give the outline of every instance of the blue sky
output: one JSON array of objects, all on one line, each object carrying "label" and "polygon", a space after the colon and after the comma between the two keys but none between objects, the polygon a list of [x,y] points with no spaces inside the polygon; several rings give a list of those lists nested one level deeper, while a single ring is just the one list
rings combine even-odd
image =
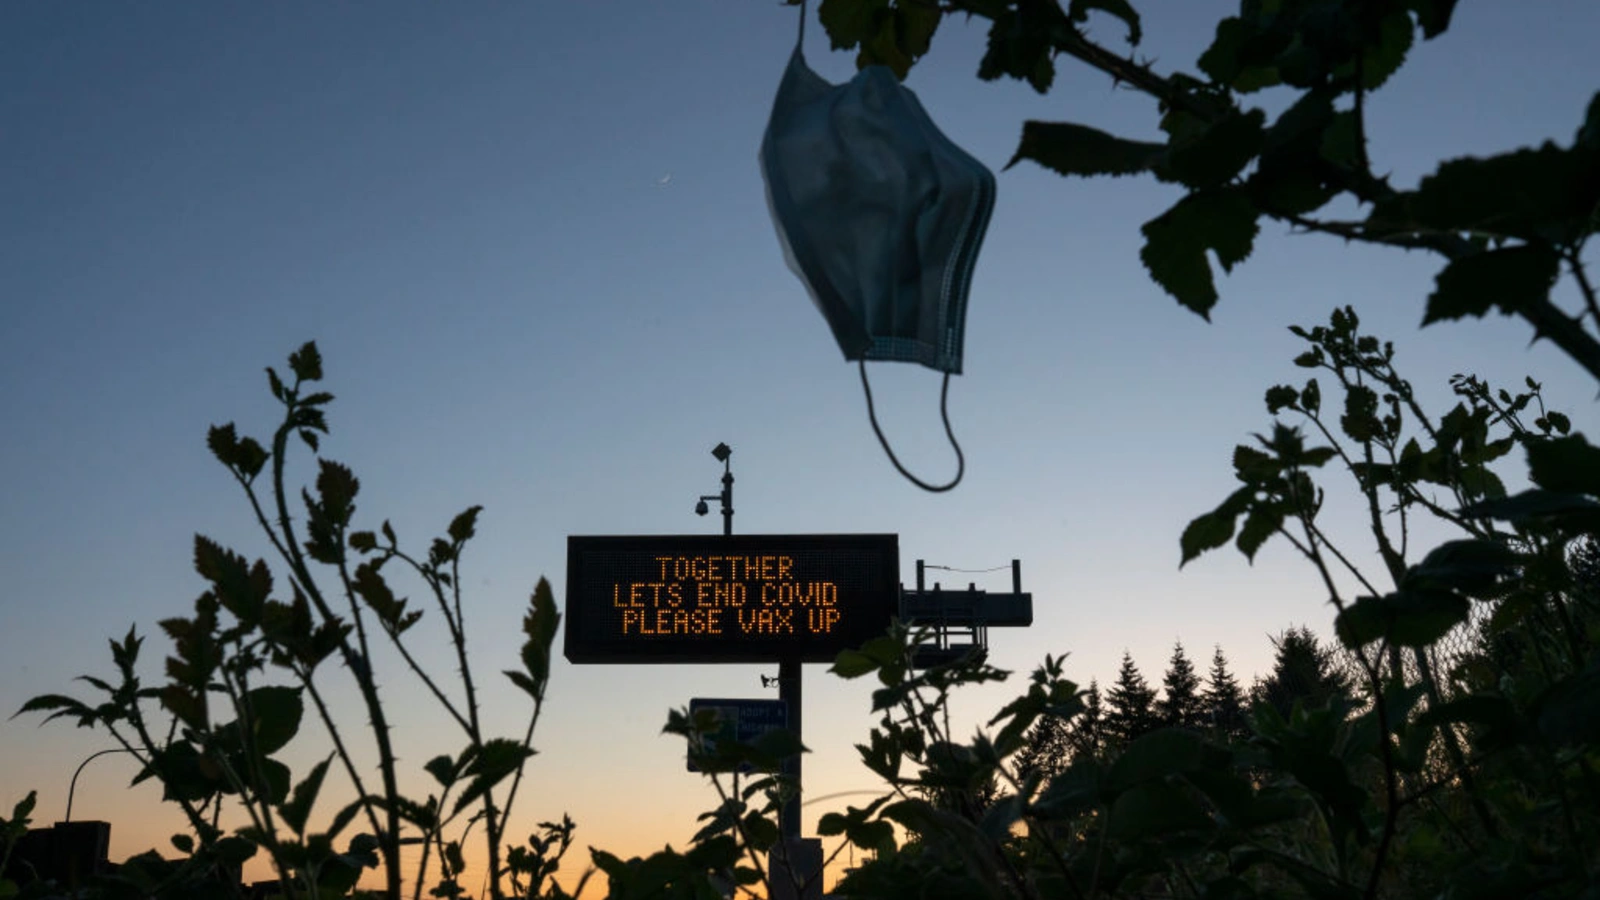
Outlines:
[{"label": "blue sky", "polygon": [[[1395,340],[1412,381],[1441,409],[1450,373],[1469,370],[1509,385],[1532,373],[1581,430],[1595,427],[1595,384],[1520,323],[1499,319],[1416,329],[1437,263],[1419,254],[1376,252],[1266,225],[1251,259],[1222,281],[1211,325],[1180,309],[1144,276],[1137,227],[1178,197],[1169,187],[1135,179],[1067,181],[1025,164],[999,175],[999,201],[972,288],[964,374],[951,385],[950,414],[968,457],[967,480],[950,495],[928,496],[893,474],[868,426],[856,375],[782,258],[765,207],[755,153],[794,33],[794,11],[769,2],[519,2],[490,4],[0,4],[0,463],[10,475],[1,508],[0,707],[68,687],[72,675],[108,669],[104,638],[185,610],[202,586],[189,567],[191,535],[203,532],[254,557],[266,552],[230,479],[204,449],[206,426],[230,420],[264,436],[273,412],[262,371],[309,338],[321,345],[335,402],[325,453],[356,468],[368,527],[386,518],[416,547],[471,503],[487,506],[468,561],[468,619],[482,673],[511,664],[522,603],[540,575],[562,590],[566,534],[714,532],[691,508],[719,485],[711,445],[732,445],[739,532],[897,532],[905,580],[917,560],[975,570],[1021,558],[1036,625],[991,635],[996,663],[1025,672],[1046,653],[1069,652],[1073,677],[1110,679],[1125,648],[1155,680],[1177,639],[1200,661],[1220,643],[1243,676],[1266,667],[1269,634],[1300,622],[1325,631],[1332,618],[1311,571],[1274,545],[1249,566],[1230,551],[1178,569],[1178,533],[1230,490],[1230,448],[1268,423],[1259,398],[1270,383],[1301,379],[1287,325],[1321,323],[1335,305],[1353,304],[1373,331]],[[1463,3],[1447,36],[1416,48],[1402,73],[1369,101],[1371,156],[1398,186],[1410,186],[1444,157],[1570,139],[1600,78],[1600,5],[1552,0],[1537,7]],[[522,805],[529,822],[571,811],[581,841],[628,855],[685,839],[712,796],[659,731],[667,710],[697,696],[763,696],[760,666],[571,666],[560,663]],[[951,18],[908,83],[948,135],[998,172],[1027,118],[1075,120],[1136,138],[1156,134],[1152,103],[1065,59],[1052,94],[974,78],[983,29]],[[866,686],[840,683],[807,668],[808,794],[873,787],[850,747],[870,725]],[[105,743],[96,735],[21,718],[0,724],[1,802],[39,788],[45,816],[58,816],[72,767]],[[883,364],[872,370],[881,419],[905,462],[934,479],[954,465],[939,425],[937,373]],[[157,793],[122,790],[132,768],[112,758],[86,772],[75,814],[113,819],[115,854],[163,842]],[[1162,71],[1191,66],[1228,3],[1146,3],[1144,57]],[[854,67],[814,26],[805,47],[814,68],[839,81]],[[405,701],[399,733],[429,756],[437,722]],[[506,734],[521,731],[509,690],[491,708]],[[1000,691],[961,701],[969,719],[999,707]],[[1095,21],[1095,34],[1119,46],[1117,23]],[[397,671],[392,697],[416,688]],[[152,678],[164,648],[150,641]]]}]

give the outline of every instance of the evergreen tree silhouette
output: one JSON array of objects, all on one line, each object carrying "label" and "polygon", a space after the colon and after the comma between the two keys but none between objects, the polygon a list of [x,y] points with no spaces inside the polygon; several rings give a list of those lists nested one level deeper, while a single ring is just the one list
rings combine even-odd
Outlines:
[{"label": "evergreen tree silhouette", "polygon": [[1105,735],[1108,745],[1124,746],[1159,725],[1155,707],[1155,692],[1147,683],[1129,653],[1125,651],[1117,679],[1106,695]]},{"label": "evergreen tree silhouette", "polygon": [[1106,713],[1102,695],[1096,680],[1092,678],[1084,698],[1085,710],[1075,718],[1067,740],[1074,758],[1093,758],[1102,754],[1106,748]]},{"label": "evergreen tree silhouette", "polygon": [[1323,707],[1334,695],[1348,692],[1350,680],[1333,648],[1324,646],[1307,627],[1290,627],[1272,640],[1276,652],[1273,669],[1266,678],[1257,683],[1253,692],[1255,702],[1269,704],[1285,717],[1289,716],[1295,701],[1301,701],[1308,707]]},{"label": "evergreen tree silhouette", "polygon": [[1248,734],[1244,717],[1244,692],[1230,671],[1221,645],[1215,645],[1213,659],[1201,698],[1204,718],[1208,727],[1220,737],[1242,739]]},{"label": "evergreen tree silhouette", "polygon": [[1192,663],[1187,657],[1181,641],[1176,643],[1163,680],[1163,696],[1155,707],[1161,726],[1191,729],[1199,729],[1204,723],[1203,705],[1198,692],[1200,680]]},{"label": "evergreen tree silhouette", "polygon": [[1015,757],[1014,770],[1019,779],[1025,779],[1037,773],[1045,783],[1069,766],[1075,752],[1073,745],[1073,732],[1082,714],[1070,721],[1059,716],[1046,714],[1041,716],[1025,734],[1024,744]]}]

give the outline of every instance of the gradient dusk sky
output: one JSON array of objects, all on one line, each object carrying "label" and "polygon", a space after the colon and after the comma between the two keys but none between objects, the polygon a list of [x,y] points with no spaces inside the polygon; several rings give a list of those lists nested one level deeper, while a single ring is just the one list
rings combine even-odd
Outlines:
[{"label": "gradient dusk sky", "polygon": [[[307,339],[319,342],[334,403],[323,452],[357,470],[363,527],[388,519],[417,548],[470,504],[486,505],[466,561],[467,615],[481,681],[514,664],[521,609],[541,575],[562,595],[567,534],[714,533],[720,521],[693,515],[695,498],[719,489],[713,444],[730,443],[740,533],[896,532],[906,582],[916,561],[977,570],[1019,559],[1036,608],[1033,628],[991,632],[994,662],[1019,673],[1011,687],[974,692],[956,705],[964,721],[984,719],[1046,653],[1067,653],[1072,678],[1110,680],[1125,649],[1156,682],[1176,641],[1202,666],[1220,644],[1244,680],[1268,666],[1270,636],[1295,623],[1330,631],[1325,592],[1286,547],[1271,544],[1251,566],[1230,549],[1178,569],[1180,530],[1231,490],[1231,447],[1266,427],[1264,388],[1303,377],[1288,324],[1317,324],[1345,303],[1399,347],[1399,363],[1434,409],[1446,407],[1450,374],[1470,371],[1512,387],[1531,374],[1580,430],[1596,433],[1595,383],[1520,323],[1501,318],[1417,328],[1438,261],[1264,227],[1252,258],[1218,283],[1222,298],[1208,325],[1154,287],[1139,264],[1140,225],[1176,200],[1174,188],[1139,179],[1068,181],[1026,163],[1003,173],[1025,118],[1078,121],[1131,137],[1156,138],[1153,103],[1064,58],[1051,95],[1013,81],[979,82],[984,23],[949,18],[908,83],[947,135],[998,172],[998,202],[972,287],[964,374],[951,384],[950,415],[969,462],[965,483],[948,495],[924,494],[894,473],[869,429],[857,376],[783,259],[767,213],[755,154],[794,35],[796,10],[757,0],[532,0],[444,3],[132,3],[9,0],[0,7],[0,451],[7,482],[0,512],[0,710],[111,668],[105,640],[138,624],[152,680],[166,651],[155,622],[187,611],[203,585],[190,566],[191,536],[202,532],[254,558],[267,551],[233,482],[204,447],[207,426],[228,421],[265,436],[275,414],[263,373]],[[1411,187],[1442,158],[1571,139],[1600,80],[1600,5],[1590,0],[1462,3],[1446,36],[1421,45],[1368,106],[1373,161],[1398,186]],[[776,696],[759,682],[775,665],[570,665],[560,660],[519,808],[527,823],[571,813],[580,842],[629,856],[685,842],[714,795],[661,730],[668,710],[699,696]],[[806,667],[807,796],[876,788],[851,747],[870,728],[869,688]],[[29,715],[0,723],[0,805],[39,789],[42,821],[60,818],[72,769],[107,739]],[[905,462],[931,480],[954,467],[938,420],[938,374],[886,363],[872,370],[880,418]],[[84,772],[73,815],[112,820],[114,859],[165,843],[178,824],[152,784],[126,790],[132,764],[109,756]],[[1228,2],[1145,2],[1145,57],[1160,71],[1192,68]],[[409,763],[459,747],[398,669],[384,681]],[[849,78],[854,63],[813,26],[805,47],[813,67],[833,81]],[[509,686],[494,685],[489,712],[496,733],[520,734],[522,713]],[[1094,35],[1123,47],[1117,21],[1094,19]],[[430,631],[437,669],[451,668],[441,635]],[[1353,520],[1347,540],[1372,561]],[[830,805],[806,807],[806,832]],[[1004,590],[1005,572],[978,581]]]}]

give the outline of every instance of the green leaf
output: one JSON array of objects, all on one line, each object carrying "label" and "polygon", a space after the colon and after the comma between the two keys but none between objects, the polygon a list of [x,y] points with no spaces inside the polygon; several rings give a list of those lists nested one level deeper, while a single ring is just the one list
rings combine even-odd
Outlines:
[{"label": "green leaf", "polygon": [[1252,564],[1254,556],[1270,537],[1275,534],[1282,524],[1284,517],[1283,512],[1275,506],[1259,506],[1251,510],[1239,532],[1236,542],[1236,547]]},{"label": "green leaf", "polygon": [[1207,753],[1204,742],[1196,733],[1176,728],[1162,728],[1143,735],[1133,741],[1112,764],[1108,777],[1108,786],[1113,790],[1125,790],[1140,783],[1202,768]]},{"label": "green leaf", "polygon": [[269,378],[269,389],[275,399],[284,402],[287,400],[288,392],[280,377],[272,367],[267,367],[266,372]]},{"label": "green leaf", "polygon": [[1516,572],[1519,556],[1502,542],[1477,539],[1464,539],[1447,542],[1429,552],[1422,562],[1410,568],[1401,579],[1401,587],[1413,590],[1456,590],[1472,595],[1490,591],[1503,578]]},{"label": "green leaf", "polygon": [[988,31],[986,52],[979,64],[978,77],[983,80],[994,80],[1004,75],[1027,81],[1038,93],[1046,93],[1053,82],[1055,72],[1047,24],[1031,21],[1019,13],[1032,13],[1037,7],[1024,6],[1017,10],[1005,9],[997,12]]},{"label": "green leaf", "polygon": [[1551,491],[1600,495],[1600,448],[1593,447],[1581,434],[1533,441],[1526,445],[1531,480],[1545,490]]},{"label": "green leaf", "polygon": [[1519,238],[1528,242],[1559,246],[1568,244],[1593,230],[1592,211],[1600,202],[1600,161],[1577,148],[1566,150],[1548,142],[1536,149],[1526,148],[1487,158],[1468,157],[1445,161],[1412,192],[1405,192],[1376,205],[1368,221],[1372,229],[1402,232],[1444,231]]},{"label": "green leaf", "polygon": [[[257,761],[262,782],[259,786],[259,796],[268,803],[282,804],[289,795],[292,778],[292,774],[287,765],[273,759],[265,758]],[[242,768],[242,758],[239,762]]]},{"label": "green leaf", "polygon": [[248,709],[251,716],[255,752],[263,756],[273,753],[285,746],[297,733],[303,714],[303,703],[301,697],[301,688],[285,686],[267,686],[250,690],[246,696]]},{"label": "green leaf", "polygon": [[450,756],[442,754],[430,759],[423,768],[436,779],[442,787],[449,788],[456,781],[456,763]]},{"label": "green leaf", "polygon": [[1320,389],[1317,379],[1309,379],[1301,394],[1301,404],[1308,413],[1317,414],[1320,410]]},{"label": "green leaf", "polygon": [[1247,445],[1236,445],[1232,460],[1236,476],[1239,480],[1248,484],[1260,484],[1273,478],[1280,472],[1281,466],[1268,454]]},{"label": "green leaf", "polygon": [[[548,682],[551,657],[551,648],[560,618],[548,579],[541,577],[531,595],[529,610],[523,619],[523,630],[526,638],[521,651],[521,657],[532,685],[519,685],[537,700],[542,698],[544,689]],[[538,691],[529,690],[530,686]]]},{"label": "green leaf", "polygon": [[1185,307],[1209,320],[1209,312],[1218,299],[1207,252],[1213,252],[1225,272],[1249,255],[1257,229],[1257,213],[1244,193],[1234,188],[1192,192],[1166,212],[1146,223],[1141,229],[1146,239],[1140,255],[1152,278]]},{"label": "green leaf", "polygon": [[1414,41],[1413,25],[1410,16],[1403,10],[1393,9],[1379,22],[1377,40],[1369,40],[1364,48],[1362,59],[1361,78],[1363,87],[1367,90],[1374,90],[1381,86],[1402,64]]},{"label": "green leaf", "polygon": [[90,727],[100,720],[95,710],[77,699],[63,695],[40,695],[30,699],[23,704],[13,716],[29,712],[38,712],[54,710],[44,721],[48,722],[60,717],[73,717],[77,719],[79,727]]},{"label": "green leaf", "polygon": [[1237,176],[1260,150],[1263,143],[1265,114],[1257,108],[1245,113],[1233,112],[1192,137],[1172,139],[1169,153],[1156,168],[1156,174],[1164,180],[1177,181],[1193,189],[1203,189],[1219,187]]},{"label": "green leaf", "polygon": [[878,668],[880,663],[869,655],[857,650],[847,649],[840,652],[836,657],[833,666],[829,669],[830,673],[845,679],[856,678],[870,673]]},{"label": "green leaf", "polygon": [[1578,532],[1600,532],[1600,503],[1591,497],[1575,493],[1551,491],[1536,488],[1525,491],[1515,496],[1478,502],[1463,508],[1459,514],[1471,518],[1495,518],[1521,524],[1544,522]]},{"label": "green leaf", "polygon": [[351,583],[356,592],[375,614],[388,633],[397,635],[416,620],[417,613],[407,613],[408,600],[395,597],[379,570],[382,562],[381,557],[364,562],[357,567]]},{"label": "green leaf", "polygon": [[318,381],[323,377],[321,356],[314,342],[306,342],[300,349],[290,355],[289,360],[290,367],[298,379],[302,381]]},{"label": "green leaf", "polygon": [[258,564],[253,571],[245,558],[200,535],[194,537],[194,567],[196,572],[214,585],[216,597],[222,606],[244,623],[253,624],[260,621],[264,604],[271,589],[270,574],[263,564]]},{"label": "green leaf", "polygon": [[481,505],[475,505],[460,513],[453,519],[448,528],[448,534],[452,541],[458,544],[464,543],[472,538],[475,534],[475,526],[478,514],[484,509]]},{"label": "green leaf", "polygon": [[1138,45],[1142,38],[1141,22],[1138,12],[1125,0],[1071,0],[1068,9],[1069,18],[1076,23],[1088,22],[1088,15],[1091,10],[1100,10],[1121,19],[1128,28],[1127,41],[1130,45]]},{"label": "green leaf", "polygon": [[876,33],[878,16],[888,10],[888,0],[822,0],[818,7],[819,20],[830,38],[831,49],[852,49]]},{"label": "green leaf", "polygon": [[1347,647],[1357,648],[1381,639],[1406,647],[1427,647],[1467,620],[1470,614],[1470,603],[1457,593],[1441,590],[1411,590],[1403,589],[1381,597],[1367,596],[1358,598],[1337,616],[1335,624],[1337,634]]},{"label": "green leaf", "polygon": [[228,836],[220,839],[213,845],[213,849],[221,861],[233,866],[240,866],[255,855],[258,848],[254,843],[236,836]]},{"label": "green leaf", "polygon": [[306,823],[333,757],[330,755],[315,766],[301,782],[294,787],[290,800],[280,808],[280,815],[297,836],[304,836]]},{"label": "green leaf", "polygon": [[1164,781],[1155,780],[1142,783],[1119,795],[1113,803],[1107,828],[1110,837],[1129,840],[1159,837],[1181,831],[1212,829],[1212,821],[1202,807],[1177,787]]},{"label": "green leaf", "polygon": [[1340,166],[1353,167],[1359,165],[1360,153],[1360,136],[1355,115],[1350,111],[1341,111],[1332,115],[1322,136],[1318,153],[1322,159]]},{"label": "green leaf", "polygon": [[359,494],[360,483],[349,468],[339,463],[324,459],[319,461],[319,471],[316,486],[320,500],[317,508],[328,523],[342,526],[347,524],[354,511],[354,499]]},{"label": "green leaf", "polygon": [[1558,272],[1559,258],[1553,250],[1543,246],[1524,245],[1487,251],[1452,260],[1436,277],[1436,287],[1429,297],[1423,325],[1470,316],[1481,317],[1494,308],[1508,315],[1546,301]]},{"label": "green leaf", "polygon": [[1406,0],[1406,7],[1414,11],[1426,39],[1432,39],[1447,30],[1457,0]]},{"label": "green leaf", "polygon": [[1553,742],[1592,748],[1600,738],[1600,657],[1588,664],[1585,670],[1559,680],[1538,702],[1537,724],[1540,732]]},{"label": "green leaf", "polygon": [[1233,537],[1236,517],[1212,512],[1199,516],[1192,520],[1182,533],[1180,540],[1181,553],[1180,568],[1189,561],[1209,550],[1223,546]]},{"label": "green leaf", "polygon": [[472,778],[468,786],[455,802],[454,812],[457,813],[486,794],[503,779],[519,769],[527,759],[534,755],[533,750],[519,742],[503,738],[496,738],[485,742],[482,747],[471,753],[464,773]]},{"label": "green leaf", "polygon": [[1291,386],[1283,385],[1278,385],[1268,389],[1264,398],[1269,414],[1275,415],[1283,408],[1295,408],[1299,402],[1299,392]]},{"label": "green leaf", "polygon": [[1141,173],[1151,169],[1166,152],[1161,144],[1123,139],[1097,129],[1073,123],[1030,121],[1024,122],[1021,140],[1013,157],[1006,165],[1007,170],[1026,158],[1064,176],[1117,176]]}]

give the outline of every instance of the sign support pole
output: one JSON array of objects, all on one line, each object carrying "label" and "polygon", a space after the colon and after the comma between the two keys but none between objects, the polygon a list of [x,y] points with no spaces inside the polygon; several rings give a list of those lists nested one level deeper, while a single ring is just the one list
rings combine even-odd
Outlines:
[{"label": "sign support pole", "polygon": [[[788,657],[780,660],[778,678],[780,699],[787,703],[790,730],[802,744],[802,665],[798,658]],[[793,779],[796,794],[786,802],[781,811],[779,826],[781,840],[787,842],[798,841],[801,837],[801,811],[802,755],[797,753],[783,761],[783,771]]]}]

